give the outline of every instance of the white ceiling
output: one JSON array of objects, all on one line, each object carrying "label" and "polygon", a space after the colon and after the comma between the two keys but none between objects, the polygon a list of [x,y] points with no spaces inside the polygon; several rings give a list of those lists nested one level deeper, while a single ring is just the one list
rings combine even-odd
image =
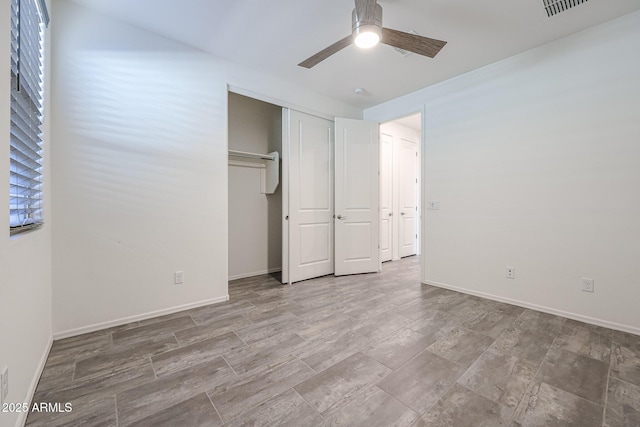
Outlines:
[{"label": "white ceiling", "polygon": [[[449,42],[433,60],[413,54],[404,58],[387,45],[379,45],[370,50],[361,50],[351,45],[310,70],[298,67],[298,63],[327,46],[350,34],[352,0],[115,0],[71,0],[79,4],[226,59],[295,83],[355,106],[366,108],[541,45],[562,37],[640,9],[640,0],[592,0],[551,18],[547,17],[540,0],[378,0],[384,11],[383,26],[405,31],[415,30],[422,35]],[[354,88],[366,88],[366,95],[355,95]]]}]

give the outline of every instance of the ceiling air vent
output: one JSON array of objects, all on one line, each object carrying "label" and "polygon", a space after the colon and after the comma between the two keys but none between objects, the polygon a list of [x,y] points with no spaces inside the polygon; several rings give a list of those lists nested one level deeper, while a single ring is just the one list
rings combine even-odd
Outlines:
[{"label": "ceiling air vent", "polygon": [[394,47],[392,48],[398,53],[404,57],[405,56],[409,55],[411,52],[408,51],[400,48]]},{"label": "ceiling air vent", "polygon": [[547,13],[548,17],[550,17],[565,11],[573,7],[581,4],[586,2],[588,0],[542,0],[545,9]]}]

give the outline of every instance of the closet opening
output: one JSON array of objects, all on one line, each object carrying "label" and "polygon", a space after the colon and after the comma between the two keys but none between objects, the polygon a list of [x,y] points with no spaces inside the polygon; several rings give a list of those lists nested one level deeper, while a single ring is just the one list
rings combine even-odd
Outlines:
[{"label": "closet opening", "polygon": [[228,179],[228,279],[232,280],[266,274],[272,274],[277,280],[281,281],[282,259],[282,195],[280,154],[282,153],[282,107],[228,91],[228,148],[229,152]]},{"label": "closet opening", "polygon": [[421,250],[421,185],[422,155],[421,151],[422,131],[422,113],[418,113],[380,124],[380,255],[382,263],[399,260],[402,258],[419,255]]}]

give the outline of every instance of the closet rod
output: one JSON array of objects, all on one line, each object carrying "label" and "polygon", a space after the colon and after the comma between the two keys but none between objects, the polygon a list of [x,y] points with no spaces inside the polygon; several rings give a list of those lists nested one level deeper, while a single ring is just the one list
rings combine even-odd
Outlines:
[{"label": "closet rod", "polygon": [[232,150],[228,150],[229,155],[237,157],[253,158],[255,159],[272,160],[272,161],[275,159],[273,155],[260,154],[240,151]]}]

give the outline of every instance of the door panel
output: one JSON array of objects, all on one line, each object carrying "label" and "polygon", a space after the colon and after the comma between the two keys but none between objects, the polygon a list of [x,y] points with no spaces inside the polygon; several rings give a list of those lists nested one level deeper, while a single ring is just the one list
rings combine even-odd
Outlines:
[{"label": "door panel", "polygon": [[379,128],[377,123],[348,119],[336,118],[335,181],[335,275],[341,275],[374,272],[379,271],[379,226]]},{"label": "door panel", "polygon": [[381,134],[380,141],[380,238],[380,250],[381,262],[392,260],[393,223],[392,219],[393,212],[392,208],[393,198],[393,181],[392,177],[393,173],[393,141],[391,136],[386,134]]},{"label": "door panel", "polygon": [[416,226],[417,208],[417,143],[402,139],[401,138],[399,150],[399,206],[400,210],[399,233],[400,240],[399,245],[399,253],[400,257],[404,257],[416,254],[417,244],[417,230]]},{"label": "door panel", "polygon": [[333,160],[332,162],[334,125],[331,121],[295,111],[289,111],[288,177],[289,191],[289,246],[290,250],[289,261],[289,283],[333,273],[334,268],[333,185]]},{"label": "door panel", "polygon": [[331,235],[332,228],[329,223],[317,223],[313,224],[300,224],[299,230],[300,234],[300,246],[298,249],[300,256],[299,262],[301,266],[305,266],[325,262],[330,261],[332,256],[331,245],[332,240]]},{"label": "door panel", "polygon": [[371,241],[372,235],[372,224],[368,222],[349,222],[345,221],[344,226],[344,243],[345,261],[349,262],[358,261],[367,261],[371,259],[371,251],[369,247],[362,243]]}]

